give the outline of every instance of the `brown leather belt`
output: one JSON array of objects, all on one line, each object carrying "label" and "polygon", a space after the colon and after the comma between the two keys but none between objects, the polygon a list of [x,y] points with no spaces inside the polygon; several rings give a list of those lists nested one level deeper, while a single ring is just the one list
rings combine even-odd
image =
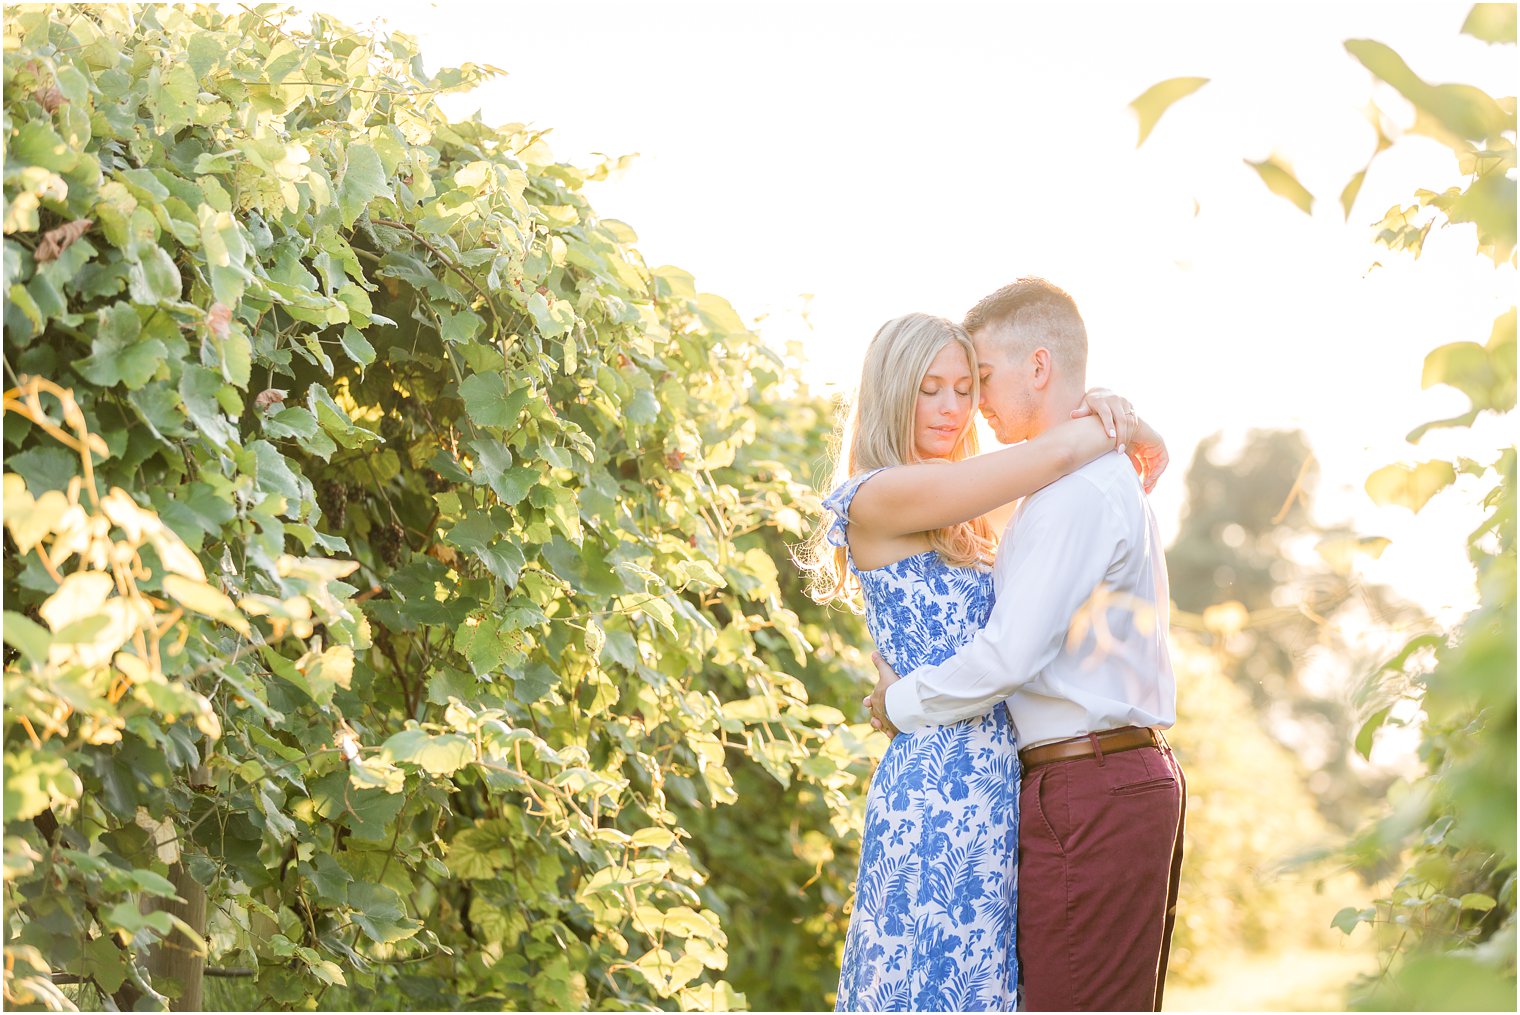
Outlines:
[{"label": "brown leather belt", "polygon": [[1150,728],[1128,726],[1024,749],[1019,754],[1024,771],[1057,762],[1096,756],[1094,741],[1104,755],[1152,746],[1163,747],[1167,744],[1160,732]]}]

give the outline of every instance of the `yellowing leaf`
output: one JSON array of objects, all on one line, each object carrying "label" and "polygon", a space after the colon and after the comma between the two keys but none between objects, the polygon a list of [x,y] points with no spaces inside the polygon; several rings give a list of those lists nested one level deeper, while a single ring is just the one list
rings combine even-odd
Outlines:
[{"label": "yellowing leaf", "polygon": [[80,571],[67,575],[57,590],[39,607],[39,612],[53,632],[57,632],[81,620],[98,615],[115,588],[115,584],[110,575],[102,572]]},{"label": "yellowing leaf", "polygon": [[1351,535],[1343,535],[1327,538],[1319,543],[1317,550],[1321,557],[1337,574],[1348,574],[1358,556],[1367,556],[1375,559],[1380,557],[1391,541],[1385,537],[1358,537]]},{"label": "yellowing leaf", "polygon": [[164,577],[163,583],[164,591],[188,610],[222,621],[246,636],[251,630],[247,621],[229,597],[207,583],[176,574],[169,574]]},{"label": "yellowing leaf", "polygon": [[668,848],[675,843],[676,839],[675,835],[667,829],[658,827],[642,828],[632,834],[631,842],[634,846],[643,847],[650,847],[662,849]]},{"label": "yellowing leaf", "polygon": [[1163,115],[1172,105],[1203,87],[1210,79],[1202,77],[1177,77],[1160,82],[1149,88],[1129,104],[1136,114],[1139,122],[1139,133],[1137,141],[1137,148],[1144,143]]},{"label": "yellowing leaf", "polygon": [[6,521],[19,550],[24,553],[41,543],[44,538],[58,531],[71,506],[67,498],[61,491],[48,490],[33,502],[24,487],[13,508],[10,502],[10,492],[8,487],[6,494]]},{"label": "yellowing leaf", "polygon": [[1366,168],[1354,175],[1343,190],[1340,199],[1345,218],[1349,221],[1350,214],[1366,176]]},{"label": "yellowing leaf", "polygon": [[1248,159],[1244,161],[1256,171],[1271,192],[1288,200],[1306,214],[1312,214],[1313,196],[1297,179],[1289,165],[1275,155],[1260,162],[1254,162]]},{"label": "yellowing leaf", "polygon": [[1461,32],[1491,44],[1515,44],[1517,40],[1517,5],[1513,3],[1475,3],[1461,27]]},{"label": "yellowing leaf", "polygon": [[1488,349],[1475,343],[1461,342],[1440,346],[1427,355],[1422,372],[1422,387],[1429,388],[1438,385],[1447,385],[1458,389],[1470,399],[1475,410],[1496,408],[1496,388],[1503,388],[1503,378],[1492,362]]},{"label": "yellowing leaf", "polygon": [[199,560],[172,531],[164,527],[151,534],[152,542],[165,568],[169,571],[197,581],[206,581],[206,574]]},{"label": "yellowing leaf", "polygon": [[1437,460],[1414,465],[1394,464],[1374,472],[1366,482],[1366,490],[1375,503],[1382,505],[1398,505],[1414,511],[1420,510],[1429,499],[1454,481],[1456,472],[1450,462]]}]

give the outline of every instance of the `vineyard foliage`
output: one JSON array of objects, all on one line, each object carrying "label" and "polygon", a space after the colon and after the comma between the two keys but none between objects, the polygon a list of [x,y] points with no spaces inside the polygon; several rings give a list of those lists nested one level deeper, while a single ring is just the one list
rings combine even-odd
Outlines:
[{"label": "vineyard foliage", "polygon": [[[1369,679],[1361,695],[1364,720],[1356,742],[1365,754],[1382,725],[1399,721],[1401,700],[1422,710],[1420,756],[1427,770],[1421,778],[1397,788],[1390,813],[1352,840],[1349,856],[1360,865],[1401,859],[1406,865],[1391,892],[1368,909],[1348,908],[1336,920],[1345,930],[1369,922],[1381,930],[1385,958],[1380,974],[1358,988],[1352,1000],[1369,1009],[1454,1009],[1513,1010],[1516,998],[1516,452],[1513,443],[1490,459],[1428,457],[1387,466],[1367,478],[1366,489],[1375,502],[1418,510],[1459,478],[1481,505],[1482,519],[1466,540],[1478,591],[1478,605],[1448,637],[1416,636]],[[1416,117],[1412,130],[1448,144],[1465,182],[1442,191],[1418,190],[1409,205],[1390,208],[1379,225],[1378,241],[1418,258],[1429,229],[1471,224],[1479,256],[1496,266],[1516,264],[1516,107],[1513,95],[1496,100],[1471,85],[1426,84],[1391,49],[1369,40],[1350,40],[1346,50],[1412,104]],[[1450,386],[1468,399],[1467,412],[1420,426],[1407,437],[1415,446],[1432,430],[1471,428],[1483,416],[1513,413],[1516,403],[1516,309],[1512,306],[1495,320],[1490,333],[1432,349],[1423,365],[1422,384]],[[1462,25],[1464,32],[1490,44],[1516,44],[1515,4],[1477,4]]]},{"label": "vineyard foliage", "polygon": [[[1478,606],[1446,635],[1418,634],[1367,678],[1358,695],[1354,745],[1365,757],[1385,726],[1419,723],[1422,775],[1392,787],[1388,812],[1354,835],[1341,855],[1354,867],[1367,872],[1400,871],[1390,891],[1370,906],[1344,908],[1333,922],[1348,933],[1366,923],[1377,929],[1382,958],[1379,971],[1352,990],[1352,1003],[1369,1010],[1514,1010],[1516,995],[1516,453],[1513,444],[1481,459],[1430,456],[1381,468],[1365,481],[1372,501],[1417,511],[1450,487],[1477,499],[1483,519],[1466,540],[1478,592]],[[1464,228],[1474,237],[1479,266],[1516,265],[1516,97],[1494,97],[1467,83],[1429,83],[1394,50],[1372,39],[1347,40],[1346,52],[1413,109],[1413,121],[1404,131],[1374,103],[1376,143],[1367,165],[1351,176],[1339,199],[1347,220],[1359,215],[1357,200],[1371,163],[1409,133],[1447,145],[1463,183],[1441,189],[1418,188],[1373,225],[1375,240],[1417,259],[1432,229]],[[1433,430],[1468,430],[1485,417],[1513,414],[1516,403],[1516,311],[1513,305],[1495,319],[1489,334],[1438,346],[1424,359],[1422,384],[1450,386],[1467,398],[1466,412],[1417,427],[1407,438],[1416,447]],[[1516,5],[1484,2],[1470,8],[1460,31],[1486,45],[1516,45]],[[1269,188],[1309,213],[1314,196],[1280,165],[1272,178],[1252,162]],[[1173,102],[1187,92],[1152,89]],[[1386,541],[1375,537],[1365,540],[1376,550]],[[1139,111],[1158,118],[1165,108]]]},{"label": "vineyard foliage", "polygon": [[[8,1005],[150,1007],[198,999],[200,958],[236,976],[250,1007],[728,1008],[745,1001],[725,977],[735,929],[787,894],[809,927],[771,926],[744,947],[805,949],[821,983],[838,937],[868,730],[843,720],[863,634],[849,615],[793,612],[784,605],[785,551],[816,507],[805,446],[770,436],[789,372],[726,304],[677,268],[645,266],[629,226],[594,214],[581,189],[604,172],[555,163],[538,131],[446,118],[434,100],[499,72],[474,64],[427,74],[412,39],[361,35],[318,13],[298,29],[285,9],[39,4],[8,8],[5,29],[5,995]],[[754,954],[743,964],[757,983],[774,970]]]}]

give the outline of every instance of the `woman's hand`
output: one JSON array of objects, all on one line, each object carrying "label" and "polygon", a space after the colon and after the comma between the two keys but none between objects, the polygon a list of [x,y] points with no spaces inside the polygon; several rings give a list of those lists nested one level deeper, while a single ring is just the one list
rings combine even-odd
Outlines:
[{"label": "woman's hand", "polygon": [[1092,388],[1085,393],[1081,406],[1071,412],[1072,419],[1076,419],[1091,415],[1097,416],[1106,433],[1115,440],[1115,448],[1125,452],[1138,431],[1138,418],[1131,403],[1126,399],[1105,388]]},{"label": "woman's hand", "polygon": [[1153,490],[1157,480],[1169,464],[1169,457],[1164,441],[1159,434],[1145,422],[1135,417],[1137,425],[1135,434],[1127,449],[1127,454],[1140,477],[1144,489],[1147,494]]}]

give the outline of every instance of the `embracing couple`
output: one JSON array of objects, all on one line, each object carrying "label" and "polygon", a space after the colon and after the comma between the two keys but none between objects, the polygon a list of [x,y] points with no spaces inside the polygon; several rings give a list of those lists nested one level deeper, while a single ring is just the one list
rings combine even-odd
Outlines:
[{"label": "embracing couple", "polygon": [[[1167,648],[1168,590],[1159,532],[1145,495],[1168,460],[1163,442],[1120,397],[1086,389],[1087,332],[1071,296],[1044,280],[1029,277],[978,302],[961,325],[916,313],[886,323],[871,342],[841,450],[838,474],[811,564],[821,600],[862,595],[881,679],[867,699],[873,725],[893,738],[869,786],[858,878],[836,1004],[837,1010],[1159,1010],[1176,905],[1182,846],[1184,778],[1161,732],[1175,721],[1175,688]],[[979,407],[1005,449],[978,456],[971,412]]]}]

